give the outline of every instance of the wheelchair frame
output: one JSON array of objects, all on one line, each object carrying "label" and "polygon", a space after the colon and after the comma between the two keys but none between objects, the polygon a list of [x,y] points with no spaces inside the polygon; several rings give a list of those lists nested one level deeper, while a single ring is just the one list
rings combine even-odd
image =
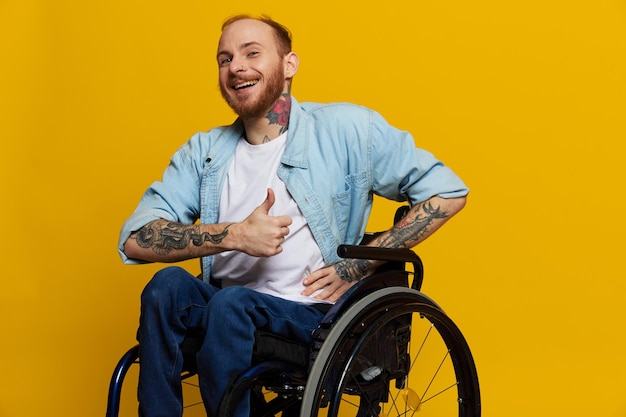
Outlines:
[{"label": "wheelchair frame", "polygon": [[[436,303],[420,291],[423,278],[423,266],[420,258],[411,250],[342,245],[337,250],[341,257],[388,261],[375,274],[361,281],[332,306],[314,333],[312,346],[302,346],[309,351],[307,363],[297,363],[293,358],[263,359],[237,377],[223,398],[218,413],[218,417],[231,417],[242,395],[251,395],[252,417],[276,416],[279,412],[284,417],[337,417],[341,416],[370,417],[392,415],[382,408],[388,404],[393,415],[410,415],[430,408],[435,399],[451,397],[433,408],[441,416],[477,417],[481,415],[480,391],[476,369],[470,349],[460,330]],[[421,355],[425,344],[433,338],[442,351],[439,364],[419,394],[408,385],[425,366],[416,364],[418,357],[411,358],[417,322],[425,324],[417,355]],[[138,364],[138,345],[130,349],[118,362],[110,382],[106,417],[118,417],[122,384],[131,365]],[[433,383],[443,372],[449,380],[443,388],[431,395]],[[186,379],[195,374],[194,365],[187,365],[181,379]],[[406,263],[413,264],[413,273],[406,270]],[[408,286],[408,275],[413,275],[412,286]],[[396,219],[404,214],[397,212]],[[358,406],[353,399],[359,399]],[[395,388],[390,385],[395,380]]]}]

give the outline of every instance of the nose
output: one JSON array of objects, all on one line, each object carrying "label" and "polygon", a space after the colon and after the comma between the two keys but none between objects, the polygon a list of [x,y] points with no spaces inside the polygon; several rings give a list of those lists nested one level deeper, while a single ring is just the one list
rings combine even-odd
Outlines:
[{"label": "nose", "polygon": [[229,70],[233,73],[244,71],[244,67],[242,59],[238,59],[233,57],[230,63]]}]

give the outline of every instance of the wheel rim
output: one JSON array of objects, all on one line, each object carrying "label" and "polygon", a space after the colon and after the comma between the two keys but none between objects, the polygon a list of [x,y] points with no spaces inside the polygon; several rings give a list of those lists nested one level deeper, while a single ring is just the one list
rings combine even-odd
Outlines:
[{"label": "wheel rim", "polygon": [[[334,346],[320,353],[311,372],[303,400],[302,415],[315,416],[343,417],[390,416],[466,416],[476,417],[480,415],[480,401],[475,367],[465,340],[456,326],[440,309],[417,302],[413,290],[405,289],[401,291],[386,289],[383,296],[372,295],[370,300],[365,300],[366,312],[354,314],[349,323],[332,331],[339,335]],[[411,339],[408,351],[411,357],[407,365],[406,384],[395,384],[399,377],[397,371],[394,376],[385,370],[368,382],[360,376],[363,366],[360,356],[363,352],[372,349],[368,344],[374,333],[392,322],[411,315]],[[363,331],[353,330],[355,326],[362,326]]]}]

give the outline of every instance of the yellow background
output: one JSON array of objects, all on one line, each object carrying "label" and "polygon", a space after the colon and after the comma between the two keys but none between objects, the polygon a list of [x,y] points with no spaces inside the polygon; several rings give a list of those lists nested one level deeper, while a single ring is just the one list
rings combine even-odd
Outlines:
[{"label": "yellow background", "polygon": [[[104,415],[108,379],[119,356],[134,343],[140,290],[158,266],[123,266],[116,252],[118,229],[150,182],[159,177],[171,154],[194,132],[232,122],[233,116],[219,96],[214,58],[221,20],[237,12],[266,13],[291,27],[302,63],[292,91],[300,101],[351,101],[377,109],[392,123],[415,134],[417,144],[434,152],[463,177],[472,189],[467,209],[419,249],[428,272],[423,290],[442,305],[463,330],[475,354],[480,377],[485,416],[626,416],[625,382],[626,365],[623,192],[626,130],[626,3],[622,0],[532,0],[513,2],[495,0],[389,1],[369,5],[358,1],[272,2],[146,1],[0,0],[0,129],[2,289],[0,293],[0,417]],[[388,227],[390,205],[379,204],[373,228]]]}]

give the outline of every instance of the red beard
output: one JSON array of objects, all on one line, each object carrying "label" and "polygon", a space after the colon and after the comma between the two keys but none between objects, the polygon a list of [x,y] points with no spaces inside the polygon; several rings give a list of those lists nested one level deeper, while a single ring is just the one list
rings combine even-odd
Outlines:
[{"label": "red beard", "polygon": [[[284,89],[284,81],[282,67],[280,63],[268,77],[264,79],[266,83],[263,91],[258,96],[256,100],[251,97],[251,94],[238,94],[234,96],[229,96],[220,82],[220,90],[223,97],[236,114],[245,119],[250,118],[259,118],[267,115],[277,101],[281,96]],[[258,88],[258,85],[251,88]],[[228,81],[232,82],[232,78]]]}]

